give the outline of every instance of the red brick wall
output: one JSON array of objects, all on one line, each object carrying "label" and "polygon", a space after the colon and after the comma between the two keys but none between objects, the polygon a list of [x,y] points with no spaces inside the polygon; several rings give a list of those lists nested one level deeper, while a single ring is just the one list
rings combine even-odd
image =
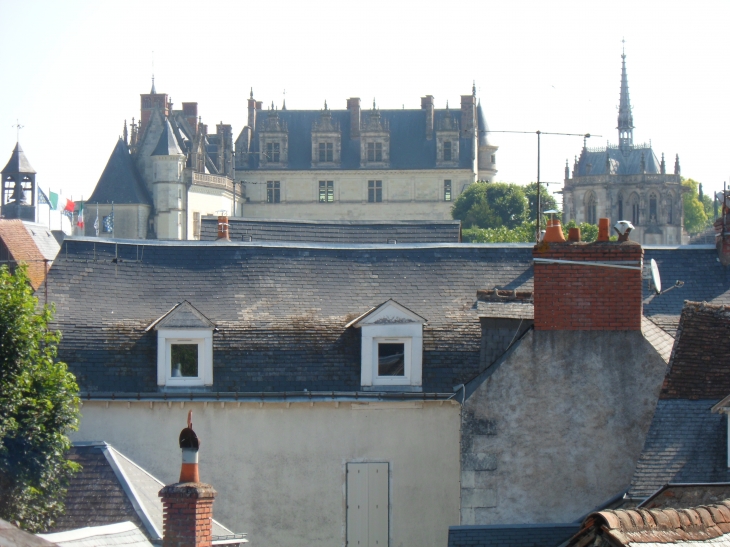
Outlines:
[{"label": "red brick wall", "polygon": [[160,493],[163,505],[163,547],[212,547],[212,523],[213,513],[212,509],[215,493],[211,486],[200,483],[181,483],[164,487]]},{"label": "red brick wall", "polygon": [[[534,329],[539,330],[640,330],[642,311],[642,273],[640,269],[624,269],[578,264],[557,264],[534,262]],[[592,243],[554,243],[537,245],[533,251],[533,258],[579,261],[593,261],[610,262],[639,261],[643,259],[643,248],[637,243],[596,242]]]}]

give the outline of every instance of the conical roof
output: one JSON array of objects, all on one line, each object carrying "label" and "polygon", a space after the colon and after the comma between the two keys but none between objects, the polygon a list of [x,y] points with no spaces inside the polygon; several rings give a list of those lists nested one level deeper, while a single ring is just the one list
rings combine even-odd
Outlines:
[{"label": "conical roof", "polygon": [[166,156],[179,155],[183,155],[175,137],[174,132],[168,119],[165,119],[161,136],[154,150],[151,155],[154,156],[162,155]]},{"label": "conical roof", "polygon": [[479,130],[478,138],[478,142],[479,146],[486,146],[490,144],[488,138],[488,132],[489,128],[487,124],[485,116],[481,104],[480,99],[477,106],[477,112],[478,132]]},{"label": "conical roof", "polygon": [[5,167],[2,171],[2,174],[11,173],[20,173],[35,174],[36,172],[32,167],[26,157],[19,143],[16,143],[16,147],[14,149],[10,159]]},{"label": "conical roof", "polygon": [[153,205],[150,197],[138,172],[124,140],[120,138],[117,143],[93,192],[87,203],[93,203],[138,204]]}]

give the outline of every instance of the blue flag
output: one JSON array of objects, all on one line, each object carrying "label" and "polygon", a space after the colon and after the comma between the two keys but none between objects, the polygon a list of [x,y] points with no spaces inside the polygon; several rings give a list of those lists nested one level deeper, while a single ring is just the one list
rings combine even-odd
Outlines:
[{"label": "blue flag", "polygon": [[103,230],[105,233],[109,233],[113,232],[114,224],[114,212],[112,211],[109,216],[104,216],[103,219]]},{"label": "blue flag", "polygon": [[52,204],[49,199],[39,186],[38,189],[38,199],[40,204],[47,205],[53,209],[54,208]]}]

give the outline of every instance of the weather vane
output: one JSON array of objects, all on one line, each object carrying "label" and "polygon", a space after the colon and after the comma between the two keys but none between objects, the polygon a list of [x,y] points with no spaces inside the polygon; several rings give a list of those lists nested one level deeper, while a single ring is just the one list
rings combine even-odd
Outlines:
[{"label": "weather vane", "polygon": [[25,127],[26,126],[20,125],[20,124],[18,120],[16,118],[16,124],[11,127],[17,128],[16,129],[16,142],[20,143],[19,142],[19,133],[21,129]]}]

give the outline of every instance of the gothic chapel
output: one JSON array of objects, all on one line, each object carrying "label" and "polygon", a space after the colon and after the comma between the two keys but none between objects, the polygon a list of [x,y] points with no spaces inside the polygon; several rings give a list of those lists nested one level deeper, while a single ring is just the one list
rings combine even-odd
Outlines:
[{"label": "gothic chapel", "polygon": [[658,160],[649,144],[633,144],[633,117],[630,102],[625,59],[626,55],[622,51],[622,68],[618,126],[619,144],[596,148],[587,148],[585,141],[579,157],[575,159],[572,176],[566,159],[563,195],[564,210],[563,218],[566,223],[573,219],[577,223],[597,224],[599,216],[612,219],[612,224],[619,220],[629,220],[636,227],[630,238],[645,245],[675,245],[683,243],[688,238],[683,229],[683,207],[679,157],[675,157],[673,173],[667,173],[664,155]]}]

